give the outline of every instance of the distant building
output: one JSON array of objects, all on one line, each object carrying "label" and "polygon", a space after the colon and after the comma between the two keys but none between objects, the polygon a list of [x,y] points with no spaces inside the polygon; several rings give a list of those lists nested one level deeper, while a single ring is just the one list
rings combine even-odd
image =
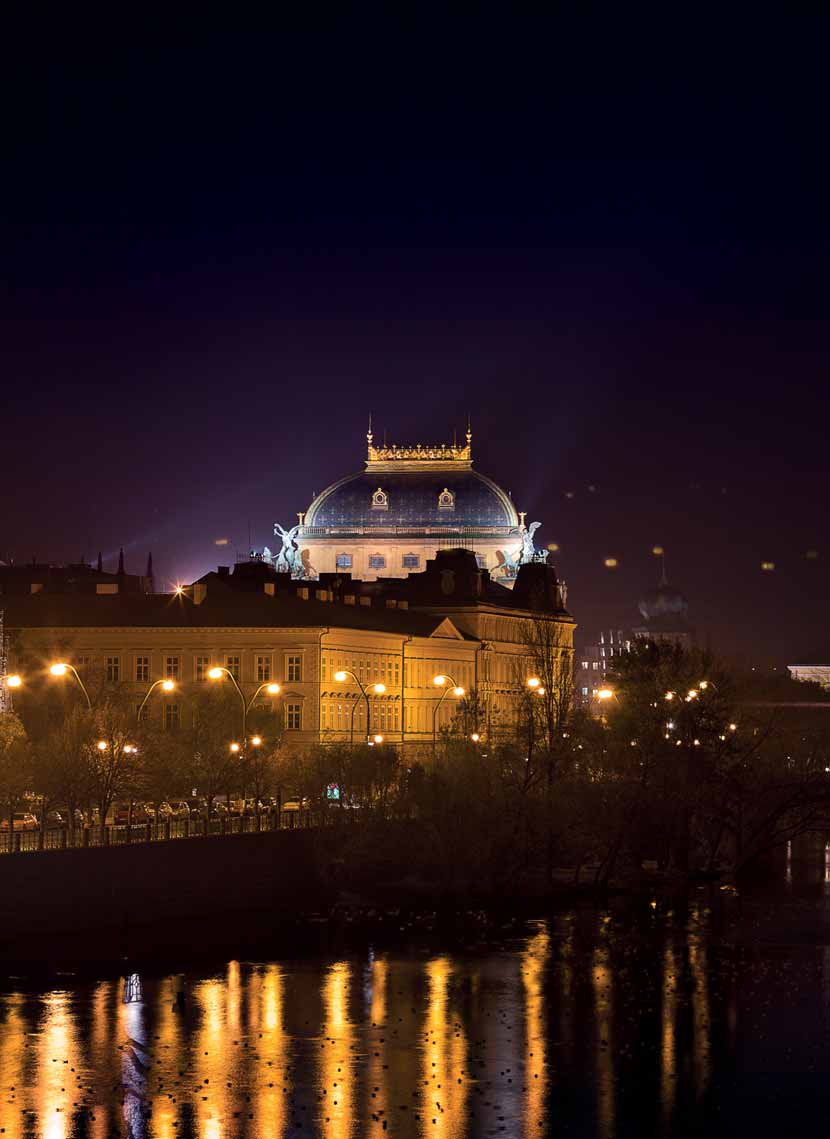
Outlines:
[{"label": "distant building", "polygon": [[148,555],[147,572],[143,575],[125,573],[123,549],[119,555],[117,572],[104,572],[100,553],[96,567],[84,562],[72,564],[48,563],[0,563],[0,596],[21,596],[41,593],[54,594],[89,594],[93,595],[140,594],[152,593],[154,589],[152,562],[152,555]]},{"label": "distant building", "polygon": [[830,692],[830,663],[820,663],[830,661],[830,653],[825,656],[820,657],[809,663],[791,664],[787,666],[792,679],[798,681],[815,683]]},{"label": "distant building", "polygon": [[669,584],[664,567],[657,588],[646,593],[638,602],[638,608],[642,621],[634,625],[631,630],[631,637],[659,641],[671,641],[686,646],[694,641],[693,630],[688,620],[688,602],[684,594]]}]

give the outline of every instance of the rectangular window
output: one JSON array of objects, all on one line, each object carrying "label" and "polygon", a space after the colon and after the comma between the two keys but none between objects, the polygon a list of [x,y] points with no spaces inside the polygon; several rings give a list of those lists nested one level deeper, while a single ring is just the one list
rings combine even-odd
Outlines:
[{"label": "rectangular window", "polygon": [[420,564],[420,556],[412,553],[403,555],[402,560],[402,564],[403,568],[414,569],[418,568]]},{"label": "rectangular window", "polygon": [[400,664],[399,660],[395,659],[393,663],[393,686],[399,687],[400,683]]},{"label": "rectangular window", "polygon": [[120,680],[120,656],[107,656],[105,659],[105,673],[107,682],[112,683],[118,683]]},{"label": "rectangular window", "polygon": [[584,696],[588,696],[589,691],[588,687],[582,687],[582,695]]},{"label": "rectangular window", "polygon": [[286,657],[286,681],[290,683],[295,682],[300,682],[302,679],[302,655],[290,655]]},{"label": "rectangular window", "polygon": [[239,683],[241,672],[241,659],[239,655],[225,655],[225,667],[234,679]]},{"label": "rectangular window", "polygon": [[582,661],[581,663],[581,667],[584,671],[589,669],[589,662],[587,661]]},{"label": "rectangular window", "polygon": [[180,679],[180,658],[177,656],[167,656],[165,659],[165,678],[177,681]]},{"label": "rectangular window", "polygon": [[352,568],[352,555],[345,553],[341,553],[336,556],[336,569],[348,569]]},{"label": "rectangular window", "polygon": [[93,658],[89,656],[81,656],[77,658],[75,666],[77,671],[83,675],[89,671],[92,667],[93,662]]},{"label": "rectangular window", "polygon": [[369,568],[374,569],[381,569],[386,567],[386,558],[382,555],[376,554],[374,555],[370,555],[368,561]]},{"label": "rectangular window", "polygon": [[257,655],[256,660],[256,678],[258,683],[267,683],[271,681],[271,673],[272,669],[271,658],[270,656]]},{"label": "rectangular window", "polygon": [[135,681],[147,684],[150,680],[150,656],[136,656],[135,661]]},{"label": "rectangular window", "polygon": [[302,703],[288,703],[286,707],[286,728],[289,730],[300,730],[302,726]]},{"label": "rectangular window", "polygon": [[164,705],[164,725],[166,730],[176,730],[180,725],[180,706],[175,703],[169,703]]},{"label": "rectangular window", "polygon": [[210,657],[199,655],[194,658],[194,679],[198,682],[202,682],[206,681],[208,671],[210,667]]},{"label": "rectangular window", "polygon": [[480,554],[476,554],[476,561],[479,569],[487,569],[487,560],[486,555]]}]

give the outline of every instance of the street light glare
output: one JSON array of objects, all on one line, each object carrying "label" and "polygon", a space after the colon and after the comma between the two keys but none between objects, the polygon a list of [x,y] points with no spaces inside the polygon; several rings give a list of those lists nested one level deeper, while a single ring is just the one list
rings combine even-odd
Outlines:
[{"label": "street light glare", "polygon": [[433,681],[434,685],[438,686],[442,686],[446,684],[446,678],[443,674],[439,674],[433,677]]},{"label": "street light glare", "polygon": [[213,680],[220,679],[223,674],[222,668],[218,667],[212,667],[208,672],[208,677]]},{"label": "street light glare", "polygon": [[465,696],[465,689],[461,686],[456,686],[453,690],[453,695],[459,698]]},{"label": "street light glare", "polygon": [[386,690],[385,684],[378,682],[373,685],[373,690],[377,695],[383,694]]},{"label": "street light glare", "polygon": [[383,743],[384,738],[382,734],[376,734],[373,738],[375,744],[379,745]]},{"label": "street light glare", "polygon": [[270,694],[275,695],[280,692],[280,685],[276,683],[268,684],[266,691]]},{"label": "street light glare", "polygon": [[108,746],[106,740],[99,740],[97,743],[97,749],[102,752],[106,750]]},{"label": "street light glare", "polygon": [[347,678],[347,673],[342,670],[338,670],[334,675],[334,680],[337,682],[344,682]]},{"label": "street light glare", "polygon": [[698,686],[700,690],[705,690],[709,687],[709,682],[705,680],[700,681]]},{"label": "street light glare", "polygon": [[527,679],[527,686],[532,689],[539,688],[541,684],[541,682],[538,677],[531,677]]},{"label": "street light glare", "polygon": [[230,744],[230,751],[233,753],[238,753],[240,749],[240,745],[234,742]]},{"label": "street light glare", "polygon": [[262,738],[258,735],[256,735],[251,738],[251,743],[253,747],[259,747],[262,743]]},{"label": "street light glare", "polygon": [[599,700],[605,700],[612,699],[615,694],[613,690],[609,688],[605,688],[598,690],[597,695]]},{"label": "street light glare", "polygon": [[13,674],[6,677],[5,679],[7,687],[12,688],[19,688],[22,684],[22,679],[20,675],[16,674]]},{"label": "street light glare", "polygon": [[68,665],[64,663],[61,662],[51,665],[50,670],[51,675],[58,677],[64,676],[68,670]]},{"label": "street light glare", "polygon": [[481,739],[479,733],[475,732],[470,737],[473,742],[477,742]]},{"label": "street light glare", "polygon": [[169,678],[163,681],[162,686],[163,690],[169,692],[174,690],[175,686],[175,682]]}]

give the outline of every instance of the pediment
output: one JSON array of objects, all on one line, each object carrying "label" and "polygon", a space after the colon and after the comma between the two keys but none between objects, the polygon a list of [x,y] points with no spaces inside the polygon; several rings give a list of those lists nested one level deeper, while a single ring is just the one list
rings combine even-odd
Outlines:
[{"label": "pediment", "polygon": [[453,623],[449,617],[444,617],[441,621],[435,628],[430,635],[431,638],[438,637],[449,639],[463,640],[464,638],[462,634]]}]

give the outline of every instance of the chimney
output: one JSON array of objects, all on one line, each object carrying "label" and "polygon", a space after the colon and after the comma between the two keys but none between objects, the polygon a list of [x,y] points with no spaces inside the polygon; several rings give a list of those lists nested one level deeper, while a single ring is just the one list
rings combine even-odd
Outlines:
[{"label": "chimney", "polygon": [[124,565],[124,552],[122,547],[119,553],[118,567],[117,571],[118,575],[123,576],[125,572]]},{"label": "chimney", "polygon": [[206,596],[207,592],[207,588],[206,584],[197,582],[192,586],[192,598],[194,606],[202,603]]}]

